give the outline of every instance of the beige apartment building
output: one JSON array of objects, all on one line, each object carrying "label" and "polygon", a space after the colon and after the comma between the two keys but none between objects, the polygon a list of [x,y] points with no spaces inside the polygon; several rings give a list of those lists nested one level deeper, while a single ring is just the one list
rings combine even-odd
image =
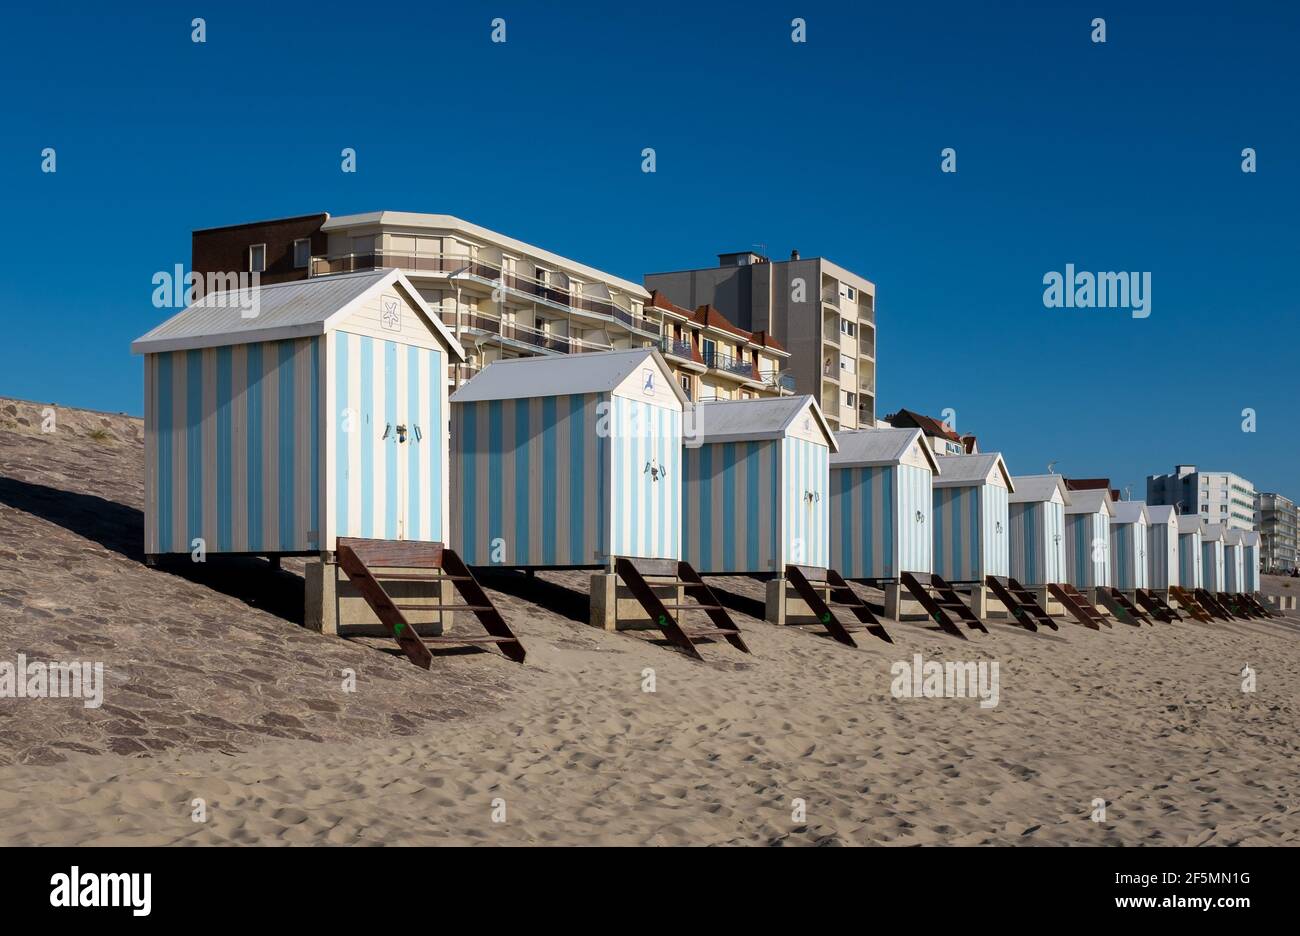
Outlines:
[{"label": "beige apartment building", "polygon": [[468,361],[451,369],[450,382],[457,387],[494,360],[524,356],[571,354],[658,346],[692,399],[733,399],[789,393],[790,377],[781,378],[791,355],[765,333],[755,336],[727,322],[716,310],[689,312],[661,299],[653,304],[651,294],[640,285],[452,216],[383,211],[334,217],[320,214],[194,231],[192,265],[196,273],[258,271],[267,283],[390,267],[401,269],[466,349]]},{"label": "beige apartment building", "polygon": [[752,251],[720,254],[717,267],[649,274],[643,278],[647,288],[661,292],[670,302],[689,308],[712,306],[741,330],[769,335],[790,353],[789,368],[797,392],[814,394],[834,429],[874,428],[876,424],[876,357],[875,284],[823,258],[802,259],[796,250],[787,261],[775,261]]}]

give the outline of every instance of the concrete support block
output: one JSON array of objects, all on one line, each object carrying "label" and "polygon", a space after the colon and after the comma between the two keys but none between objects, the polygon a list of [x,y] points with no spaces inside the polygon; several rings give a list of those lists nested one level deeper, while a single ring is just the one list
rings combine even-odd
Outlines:
[{"label": "concrete support block", "polygon": [[[305,627],[332,636],[388,636],[388,631],[336,563],[323,560],[312,560],[307,563],[305,573]],[[388,581],[383,583],[388,595],[404,604],[452,604],[455,600],[456,590],[450,581],[418,582]],[[451,631],[455,612],[434,610],[426,612],[415,609],[404,609],[403,613],[420,636],[440,636]]]},{"label": "concrete support block", "polygon": [[884,605],[883,610],[886,618],[896,621],[901,620],[903,588],[899,583],[889,583],[884,586]]},{"label": "concrete support block", "polygon": [[983,619],[987,617],[989,608],[988,591],[987,586],[981,585],[975,585],[971,587],[971,608],[976,617]]},{"label": "concrete support block", "polygon": [[1048,613],[1048,606],[1050,598],[1050,594],[1046,585],[1038,586],[1028,587],[1028,591],[1032,594],[1039,607]]},{"label": "concrete support block", "polygon": [[[659,627],[658,623],[652,620],[641,605],[615,573],[603,572],[592,574],[590,592],[590,625],[605,630],[649,629]],[[655,593],[665,604],[688,604],[684,586],[676,584],[656,584],[652,577],[648,582]],[[670,612],[679,620],[681,616],[676,612]]]},{"label": "concrete support block", "polygon": [[787,622],[787,604],[786,600],[787,582],[783,577],[777,577],[766,582],[765,605],[765,620],[769,623],[784,626]]}]

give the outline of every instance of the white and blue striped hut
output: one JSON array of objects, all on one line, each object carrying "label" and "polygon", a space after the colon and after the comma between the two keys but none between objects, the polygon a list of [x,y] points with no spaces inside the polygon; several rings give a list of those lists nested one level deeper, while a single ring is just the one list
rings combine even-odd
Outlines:
[{"label": "white and blue striped hut", "polygon": [[830,538],[831,566],[849,579],[895,579],[903,572],[931,573],[933,569],[933,539],[931,518],[933,506],[933,479],[940,468],[920,429],[873,429],[837,433],[838,451],[830,459]]},{"label": "white and blue striped hut", "polygon": [[1190,516],[1180,515],[1178,519],[1179,551],[1179,571],[1177,584],[1186,589],[1198,589],[1204,587],[1204,579],[1202,571],[1203,556],[1202,543],[1202,524],[1200,518],[1194,515]]},{"label": "white and blue striped hut", "polygon": [[696,409],[691,444],[684,450],[682,505],[682,556],[701,574],[782,572],[788,563],[826,568],[829,558],[829,459],[837,447],[830,429],[812,396],[787,397],[700,403]]},{"label": "white and blue striped hut", "polygon": [[1065,528],[1065,509],[1072,501],[1062,476],[1049,474],[1013,477],[1015,491],[1009,496],[1010,575],[1023,585],[1039,586],[1064,582],[1066,559]]},{"label": "white and blue striped hut", "polygon": [[1205,523],[1202,528],[1202,567],[1203,587],[1212,593],[1226,590],[1224,535],[1224,530],[1220,525]]},{"label": "white and blue striped hut", "polygon": [[1000,453],[969,455],[939,456],[938,462],[940,470],[933,483],[933,512],[934,572],[950,582],[978,582],[982,585],[987,575],[1009,575],[1008,497],[1014,490],[1014,485]]},{"label": "white and blue striped hut", "polygon": [[719,575],[724,573],[783,572],[787,563],[825,567],[828,559],[829,456],[835,449],[835,439],[813,396],[782,396],[775,398],[700,403],[695,409],[693,433],[682,457],[681,492],[682,557],[698,572]]},{"label": "white and blue striped hut", "polygon": [[1224,531],[1223,536],[1224,558],[1224,586],[1222,590],[1232,593],[1239,593],[1245,591],[1245,577],[1244,548],[1242,531],[1230,528]]},{"label": "white and blue striped hut", "polygon": [[1141,501],[1120,501],[1114,503],[1114,515],[1111,520],[1111,555],[1113,587],[1127,591],[1147,588],[1147,555],[1149,523],[1145,503]]},{"label": "white and blue striped hut", "polygon": [[448,510],[447,372],[449,359],[464,360],[463,349],[404,276],[397,270],[379,270],[223,292],[211,292],[134,342],[131,350],[144,355],[146,447],[145,554],[189,553],[200,540],[208,553],[282,555],[333,551],[338,535],[445,542]]},{"label": "white and blue striped hut", "polygon": [[1114,504],[1107,490],[1071,490],[1071,502],[1066,508],[1066,575],[1068,583],[1078,589],[1109,587],[1112,581],[1110,558],[1111,547],[1110,534],[1110,521],[1114,514]]},{"label": "white and blue striped hut", "polygon": [[657,350],[641,349],[562,356],[539,356],[493,362],[451,396],[452,484],[456,505],[451,517],[452,541],[468,564],[516,567],[596,567],[609,565],[615,557],[680,559],[681,551],[682,433],[686,397]]},{"label": "white and blue striped hut", "polygon": [[1174,507],[1165,505],[1146,505],[1148,524],[1147,561],[1148,568],[1147,587],[1165,592],[1172,586],[1178,586],[1180,578],[1179,519]]},{"label": "white and blue striped hut", "polygon": [[1260,557],[1261,535],[1256,531],[1243,531],[1243,539],[1244,591],[1253,594],[1260,590]]}]

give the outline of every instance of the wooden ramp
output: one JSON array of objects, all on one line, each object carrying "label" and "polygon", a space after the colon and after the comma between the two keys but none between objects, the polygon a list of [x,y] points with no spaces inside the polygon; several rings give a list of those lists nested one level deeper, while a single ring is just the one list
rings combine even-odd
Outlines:
[{"label": "wooden ramp", "polygon": [[993,593],[1003,604],[1016,621],[1029,630],[1036,632],[1040,625],[1055,630],[1059,629],[1056,623],[1039,604],[1034,595],[1014,578],[989,575],[986,579],[986,583]]},{"label": "wooden ramp", "polygon": [[1255,594],[1247,593],[1242,596],[1244,600],[1259,616],[1269,618],[1279,617],[1280,615],[1268,608]]},{"label": "wooden ramp", "polygon": [[1144,589],[1139,589],[1135,592],[1138,606],[1161,622],[1170,623],[1181,620],[1180,615],[1156,592]]},{"label": "wooden ramp", "polygon": [[[688,562],[669,559],[648,559],[619,557],[615,561],[615,571],[655,625],[659,627],[666,639],[695,659],[703,660],[695,644],[698,639],[721,637],[746,654],[750,652],[740,635],[740,631],[714,593]],[[712,626],[683,627],[673,612],[701,612],[708,614]],[[654,588],[681,586],[684,595],[694,600],[688,603],[665,603]]]},{"label": "wooden ramp", "polygon": [[1207,609],[1213,616],[1222,620],[1234,620],[1234,616],[1214,595],[1204,588],[1197,588],[1194,593],[1201,606]]},{"label": "wooden ramp", "polygon": [[1212,614],[1203,607],[1191,591],[1177,586],[1171,586],[1169,590],[1170,594],[1178,603],[1181,610],[1186,613],[1194,620],[1205,623],[1211,623],[1213,619]]},{"label": "wooden ramp", "polygon": [[[431,668],[432,656],[428,646],[496,644],[507,658],[519,663],[524,663],[525,649],[460,557],[439,543],[366,539],[340,537],[337,542],[336,561],[412,663],[426,669]],[[404,615],[404,611],[437,611],[472,612],[486,631],[486,636],[449,636],[421,637]],[[450,581],[465,603],[396,604],[381,584],[381,580],[436,583]]]},{"label": "wooden ramp", "polygon": [[1249,620],[1258,617],[1250,607],[1248,603],[1243,600],[1243,596],[1237,593],[1219,592],[1217,596],[1219,602],[1235,616]]},{"label": "wooden ramp", "polygon": [[963,639],[967,639],[957,622],[964,622],[968,628],[988,633],[987,629],[969,606],[942,577],[932,574],[904,572],[900,576],[900,582],[945,632]]},{"label": "wooden ramp", "polygon": [[1131,602],[1123,592],[1115,587],[1098,589],[1098,594],[1102,602],[1118,620],[1133,626],[1140,626],[1144,623],[1151,624],[1150,619]]},{"label": "wooden ramp", "polygon": [[1063,583],[1059,584],[1054,583],[1048,585],[1049,593],[1061,603],[1066,609],[1080,624],[1095,630],[1100,630],[1101,626],[1111,627],[1110,622],[1072,585]]},{"label": "wooden ramp", "polygon": [[[865,603],[836,570],[789,564],[785,570],[785,578],[811,610],[819,622],[834,639],[846,645],[857,647],[851,633],[865,631],[886,642],[893,643],[892,638]],[[846,608],[857,620],[857,624],[840,622],[831,606]]]}]

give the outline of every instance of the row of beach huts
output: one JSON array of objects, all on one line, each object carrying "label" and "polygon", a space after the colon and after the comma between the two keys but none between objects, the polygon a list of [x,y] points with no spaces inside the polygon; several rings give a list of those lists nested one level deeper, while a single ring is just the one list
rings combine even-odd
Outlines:
[{"label": "row of beach huts", "polygon": [[[722,637],[743,648],[739,630],[705,576],[750,575],[767,579],[767,617],[777,624],[811,621],[849,644],[856,629],[888,636],[849,580],[881,588],[886,617],[899,619],[910,600],[947,631],[974,629],[997,607],[1032,629],[1060,612],[1087,624],[1102,612],[1133,624],[1154,616],[1259,614],[1259,534],[1219,528],[1139,501],[1114,501],[1107,490],[1070,490],[1058,474],[1012,476],[1000,453],[936,456],[916,428],[833,432],[811,396],[691,404],[656,349],[498,360],[448,396],[448,366],[465,358],[461,346],[398,270],[381,270],[260,288],[256,315],[219,292],[198,301],[132,344],[145,361],[146,435],[145,551],[151,561],[173,553],[307,555],[320,558],[308,603],[328,631],[346,625],[348,600],[362,604],[417,662],[428,662],[416,644],[471,640],[446,633],[451,614],[472,613],[507,654],[518,642],[478,585],[474,569],[592,569],[592,622],[607,628],[646,622],[692,653],[699,638]],[[693,610],[709,619],[702,631],[684,622]],[[431,599],[420,584],[440,580]]]}]

